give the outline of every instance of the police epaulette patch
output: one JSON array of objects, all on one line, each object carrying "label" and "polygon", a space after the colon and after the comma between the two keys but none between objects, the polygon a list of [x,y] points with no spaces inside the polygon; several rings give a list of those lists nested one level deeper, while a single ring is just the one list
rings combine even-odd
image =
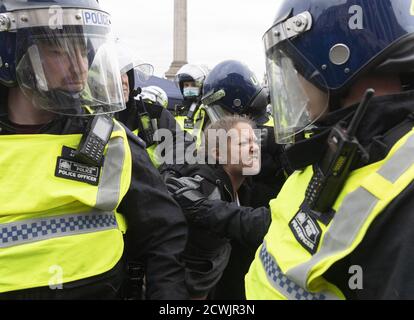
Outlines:
[{"label": "police epaulette patch", "polygon": [[62,156],[58,157],[55,172],[55,176],[58,177],[71,180],[87,183],[96,186],[99,184],[100,168],[99,166],[92,166],[75,161],[75,150],[71,148],[64,146],[62,149]]},{"label": "police epaulette patch", "polygon": [[301,209],[300,209],[290,222],[289,226],[297,241],[312,255],[316,253],[321,237],[322,231],[316,220],[309,215]]}]

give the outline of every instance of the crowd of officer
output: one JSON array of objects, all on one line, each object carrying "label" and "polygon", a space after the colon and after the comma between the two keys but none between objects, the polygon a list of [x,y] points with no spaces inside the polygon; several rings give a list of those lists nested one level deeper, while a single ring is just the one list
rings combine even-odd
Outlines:
[{"label": "crowd of officer", "polygon": [[[182,104],[170,106],[166,92],[158,86],[141,86],[152,75],[152,66],[142,61],[127,46],[113,41],[109,14],[103,11],[97,0],[0,0],[0,208],[0,299],[281,299],[304,300],[348,299],[413,299],[414,291],[410,250],[414,239],[411,231],[414,169],[414,79],[414,8],[411,0],[281,0],[274,23],[264,35],[267,79],[266,87],[243,62],[228,59],[210,69],[203,65],[185,64],[177,73],[175,82],[183,97]],[[252,164],[259,156],[261,168],[246,175],[244,164],[222,163],[218,145],[210,150],[203,134],[219,130],[245,132],[239,144],[226,143],[231,152],[246,152]],[[214,158],[214,162],[191,163],[186,155],[202,155],[202,160]],[[357,270],[356,284],[350,285],[350,276]],[[171,140],[161,137],[162,130],[169,131]]]}]

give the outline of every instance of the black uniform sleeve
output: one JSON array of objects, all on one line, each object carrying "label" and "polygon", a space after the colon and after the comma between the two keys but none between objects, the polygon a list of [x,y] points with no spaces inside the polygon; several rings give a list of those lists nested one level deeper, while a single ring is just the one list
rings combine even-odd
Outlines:
[{"label": "black uniform sleeve", "polygon": [[271,219],[271,215],[269,209],[263,207],[255,209],[248,207],[241,207],[233,203],[226,202],[221,200],[205,200],[198,206],[196,215],[192,219],[193,223],[201,227],[207,228],[220,236],[229,238],[249,247],[257,248],[262,243],[270,225]]},{"label": "black uniform sleeve", "polygon": [[159,127],[161,128],[173,130],[177,130],[177,123],[175,119],[171,113],[168,110],[164,109],[163,109],[161,113],[160,119],[159,122]]},{"label": "black uniform sleeve", "polygon": [[170,196],[158,172],[152,165],[146,150],[130,138],[130,142],[133,166],[132,171],[132,179],[130,188],[120,205],[120,211],[126,216],[128,227],[126,238],[126,242],[128,249],[128,256],[143,262],[145,266],[146,278],[146,293],[147,299],[187,299],[188,295],[184,281],[184,270],[180,258],[186,242],[187,230],[186,222],[179,206]]}]

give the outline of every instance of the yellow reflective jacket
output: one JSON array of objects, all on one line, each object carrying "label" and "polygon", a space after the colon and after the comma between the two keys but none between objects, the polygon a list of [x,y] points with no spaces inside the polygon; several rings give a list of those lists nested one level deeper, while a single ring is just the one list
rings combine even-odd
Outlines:
[{"label": "yellow reflective jacket", "polygon": [[[271,201],[272,223],[262,245],[257,251],[255,258],[246,277],[246,295],[248,299],[292,299],[297,300],[344,299],[344,294],[333,284],[324,279],[324,273],[335,263],[353,252],[363,239],[374,220],[414,179],[414,129],[395,144],[385,159],[353,171],[346,182],[334,205],[336,213],[328,225],[324,225],[299,209],[304,199],[306,190],[313,173],[311,166],[303,171],[297,171],[287,181],[276,199]],[[313,254],[309,249],[316,250]]]},{"label": "yellow reflective jacket", "polygon": [[[0,135],[0,174],[1,180],[0,205],[0,292],[4,292],[50,285],[56,269],[61,271],[61,282],[64,283],[99,275],[113,268],[120,259],[124,250],[123,233],[127,230],[123,216],[116,212],[130,185],[132,166],[131,153],[124,129],[116,123],[110,140],[105,150],[105,160],[102,168],[82,165],[72,158],[62,157],[62,151],[64,147],[76,149],[81,139],[81,134],[61,135],[35,134],[31,135]],[[97,183],[87,183],[91,181],[95,179]]]},{"label": "yellow reflective jacket", "polygon": [[189,133],[194,137],[196,138],[196,143],[198,148],[199,147],[201,143],[201,139],[206,119],[206,113],[204,108],[202,104],[197,111],[194,116],[193,126],[192,128],[188,128],[185,124],[187,119],[189,119],[185,116],[176,116],[175,119],[179,125],[181,129]]}]

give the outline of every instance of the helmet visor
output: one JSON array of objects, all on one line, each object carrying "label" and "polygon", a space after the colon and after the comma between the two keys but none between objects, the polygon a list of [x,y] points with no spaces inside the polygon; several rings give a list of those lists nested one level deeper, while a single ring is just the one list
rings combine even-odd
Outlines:
[{"label": "helmet visor", "polygon": [[153,74],[154,68],[151,64],[139,62],[134,68],[134,74],[135,78],[139,80],[141,82],[146,82],[151,78]]},{"label": "helmet visor", "polygon": [[[297,57],[297,53],[287,40],[284,45],[277,48],[270,49],[267,53],[266,62],[267,73],[269,82],[270,96],[275,124],[275,132],[276,142],[280,144],[286,144],[293,143],[295,135],[307,129],[311,126],[325,113],[328,108],[329,100],[329,91],[323,88],[327,87],[323,76],[311,64],[307,62],[303,56]],[[293,61],[304,61],[300,64]]]},{"label": "helmet visor", "polygon": [[182,86],[182,82],[194,82],[195,86],[200,88],[202,85],[208,73],[207,68],[196,65],[187,64],[182,67],[177,73],[175,77],[175,82],[178,87]]},{"label": "helmet visor", "polygon": [[227,116],[232,115],[222,107],[220,105],[214,104],[209,106],[205,105],[204,107],[207,114],[208,118],[211,122],[212,123],[214,123]]},{"label": "helmet visor", "polygon": [[57,114],[83,116],[118,112],[125,108],[120,71],[113,42],[107,28],[88,26],[65,26],[58,29],[54,29],[46,27],[39,27],[22,29],[17,31],[17,37],[18,49],[16,53],[19,60],[16,68],[17,80],[20,87],[28,98],[35,106]]},{"label": "helmet visor", "polygon": [[153,74],[154,68],[150,63],[145,62],[139,58],[133,49],[124,42],[118,39],[115,43],[118,60],[121,74],[125,74],[131,70],[134,70],[134,77],[140,82],[144,82],[148,81]]}]

